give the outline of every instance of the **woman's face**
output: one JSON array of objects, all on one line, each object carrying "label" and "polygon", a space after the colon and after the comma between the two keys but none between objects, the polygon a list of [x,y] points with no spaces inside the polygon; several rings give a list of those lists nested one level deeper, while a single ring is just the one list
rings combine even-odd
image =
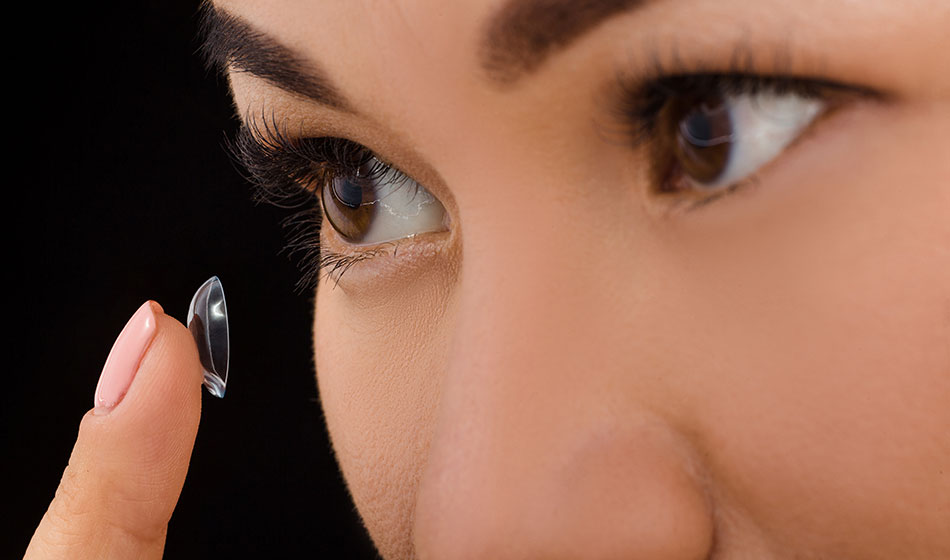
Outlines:
[{"label": "woman's face", "polygon": [[950,70],[950,4],[942,0],[836,2],[760,0],[540,0],[337,2],[219,0],[216,14],[228,19],[231,46],[223,46],[239,115],[260,136],[277,135],[312,164],[296,178],[323,198],[323,271],[317,291],[314,331],[317,381],[337,457],[371,536],[386,558],[944,558],[950,556]]}]

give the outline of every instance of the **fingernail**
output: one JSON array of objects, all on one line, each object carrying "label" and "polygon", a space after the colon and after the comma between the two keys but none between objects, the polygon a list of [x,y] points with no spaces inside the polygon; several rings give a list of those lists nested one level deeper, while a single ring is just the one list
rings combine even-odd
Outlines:
[{"label": "fingernail", "polygon": [[229,330],[227,310],[223,289],[220,280],[215,276],[206,281],[195,293],[189,307],[186,323],[194,338],[198,349],[200,362],[204,371],[204,385],[211,394],[220,398],[224,397],[228,378],[229,356]]},{"label": "fingernail", "polygon": [[101,372],[95,394],[94,403],[99,414],[110,412],[120,402],[127,392],[134,378],[142,358],[155,334],[157,329],[155,312],[163,312],[160,305],[152,301],[147,301],[135,312],[117,338]]}]

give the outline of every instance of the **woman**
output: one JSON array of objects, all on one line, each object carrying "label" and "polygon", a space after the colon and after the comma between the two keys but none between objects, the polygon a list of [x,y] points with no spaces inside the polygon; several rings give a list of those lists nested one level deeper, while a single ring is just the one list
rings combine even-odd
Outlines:
[{"label": "woman", "polygon": [[[324,221],[319,233],[304,228],[297,241],[306,251],[320,245],[314,340],[318,386],[338,459],[365,525],[385,558],[950,558],[950,161],[950,72],[946,72],[950,7],[940,0],[827,2],[501,0],[492,2],[268,3],[228,0],[208,9],[207,55],[227,72],[244,129],[233,145],[268,199],[311,197]],[[59,492],[32,541],[27,557],[160,557],[167,523],[183,482],[198,420],[201,369],[188,333],[151,302],[140,310],[112,355],[131,356],[121,371],[106,366],[96,411],[87,415]]]}]

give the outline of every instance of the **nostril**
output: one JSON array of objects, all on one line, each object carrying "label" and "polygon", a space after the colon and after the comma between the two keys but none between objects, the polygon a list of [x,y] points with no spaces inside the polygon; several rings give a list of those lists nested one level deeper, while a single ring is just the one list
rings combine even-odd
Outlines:
[{"label": "nostril", "polygon": [[694,466],[671,433],[643,423],[624,429],[583,429],[549,439],[523,441],[519,446],[496,442],[476,452],[457,440],[447,454],[440,449],[447,439],[437,442],[417,497],[414,540],[419,559],[474,558],[545,558],[703,560],[710,556],[714,542],[714,525],[710,505],[702,484],[696,479]]}]

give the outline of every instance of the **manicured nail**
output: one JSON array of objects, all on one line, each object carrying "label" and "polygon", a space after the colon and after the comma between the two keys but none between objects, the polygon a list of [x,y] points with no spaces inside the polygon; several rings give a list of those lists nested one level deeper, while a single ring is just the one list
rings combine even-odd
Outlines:
[{"label": "manicured nail", "polygon": [[135,312],[117,338],[102,370],[96,390],[94,401],[98,413],[107,413],[120,403],[127,392],[135,376],[140,363],[157,329],[155,312],[164,312],[157,302],[147,301]]},{"label": "manicured nail", "polygon": [[190,304],[187,316],[187,325],[193,336],[198,349],[200,361],[204,371],[203,384],[212,395],[223,399],[228,379],[229,355],[229,330],[227,310],[223,289],[220,280],[215,276],[208,280],[196,291]]}]

